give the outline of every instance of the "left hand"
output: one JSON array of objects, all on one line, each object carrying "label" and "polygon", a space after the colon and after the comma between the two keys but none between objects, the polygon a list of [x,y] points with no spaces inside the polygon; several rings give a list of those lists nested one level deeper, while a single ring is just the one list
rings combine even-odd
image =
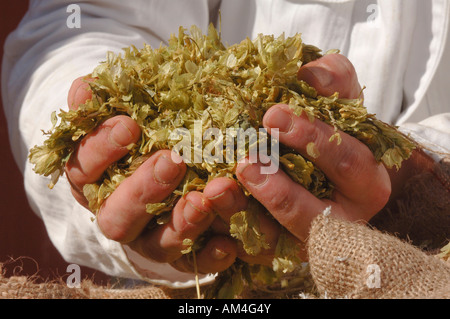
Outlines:
[{"label": "left hand", "polygon": [[[182,162],[172,160],[177,155],[169,150],[159,150],[147,158],[134,173],[124,179],[103,203],[96,215],[97,225],[105,237],[129,246],[132,250],[144,257],[160,263],[167,263],[181,271],[194,272],[193,261],[181,252],[186,247],[182,240],[189,238],[194,240],[208,229],[215,218],[211,205],[201,192],[193,191],[178,200],[173,209],[170,221],[163,225],[158,225],[150,229],[146,226],[154,216],[146,212],[146,203],[159,203],[169,196],[178,186],[186,173],[186,165]],[[71,186],[72,195],[80,204],[89,209],[88,201],[83,192],[83,187],[100,179],[109,166],[129,153],[127,146],[138,141],[141,135],[141,128],[132,118],[124,115],[118,115],[106,120],[81,140],[65,167],[66,176]],[[225,270],[234,262],[236,255],[236,243],[231,237],[220,234],[212,237],[197,254],[198,273],[213,273]],[[89,84],[92,78],[82,77],[74,80],[68,95],[68,105],[71,110],[75,110],[93,96]],[[146,274],[147,269],[140,269],[141,273]],[[149,278],[155,274],[148,274]]]}]

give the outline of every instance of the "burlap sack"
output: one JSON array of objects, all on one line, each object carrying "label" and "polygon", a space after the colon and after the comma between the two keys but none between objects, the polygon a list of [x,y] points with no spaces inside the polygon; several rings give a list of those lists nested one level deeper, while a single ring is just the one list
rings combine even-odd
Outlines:
[{"label": "burlap sack", "polygon": [[404,189],[402,196],[387,209],[376,216],[369,224],[383,232],[361,225],[347,222],[320,215],[313,223],[308,244],[308,250],[311,272],[321,297],[339,298],[450,298],[450,265],[430,254],[437,253],[448,241],[450,234],[450,159],[446,158],[427,171],[410,179]]},{"label": "burlap sack", "polygon": [[369,228],[365,226],[347,222],[330,217],[320,216],[313,223],[308,247],[310,267],[313,278],[319,292],[323,298],[403,298],[450,298],[450,265],[436,257],[428,255],[415,247],[394,237]]},{"label": "burlap sack", "polygon": [[63,280],[41,283],[36,283],[33,277],[19,276],[12,276],[8,278],[3,277],[3,272],[0,266],[0,299],[182,299],[191,299],[195,298],[196,294],[195,288],[175,290],[166,287],[146,286],[138,287],[131,289],[118,289],[108,286],[98,286],[94,284],[89,280],[85,280],[81,282],[81,287],[77,288],[70,288]]},{"label": "burlap sack", "polygon": [[[308,249],[310,256],[310,269],[321,298],[450,298],[450,265],[442,260],[426,254],[413,246],[394,237],[358,224],[350,223],[330,217],[320,216],[313,223]],[[68,288],[65,282],[34,283],[32,278],[14,276],[6,279],[0,274],[0,298],[62,299],[67,298],[100,299],[187,299],[196,297],[195,289],[177,290],[152,286],[129,289],[117,289],[96,286],[89,281],[83,281],[80,288]],[[256,294],[249,292],[248,297],[262,297],[261,293]]]}]

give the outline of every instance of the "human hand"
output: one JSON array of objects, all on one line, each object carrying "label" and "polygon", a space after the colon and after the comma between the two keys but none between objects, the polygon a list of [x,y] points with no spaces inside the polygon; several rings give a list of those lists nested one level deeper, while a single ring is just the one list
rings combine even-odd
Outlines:
[{"label": "human hand", "polygon": [[[280,143],[292,148],[316,164],[325,174],[335,186],[331,199],[318,199],[304,188],[293,181],[281,170],[274,174],[261,174],[263,164],[259,163],[250,163],[246,160],[238,164],[236,174],[239,181],[265,208],[275,219],[289,231],[300,249],[300,258],[307,261],[307,252],[305,246],[313,219],[327,208],[331,206],[331,214],[336,217],[355,222],[365,223],[371,220],[374,216],[399,198],[408,179],[427,170],[431,170],[435,162],[421,150],[414,150],[409,160],[403,162],[401,169],[389,168],[377,162],[368,147],[350,135],[340,132],[342,140],[340,144],[329,142],[329,138],[336,133],[334,128],[316,119],[312,124],[305,114],[299,117],[295,115],[288,105],[275,105],[264,115],[263,124],[270,134],[271,129],[278,129]],[[339,54],[329,54],[302,67],[298,73],[298,78],[313,86],[320,96],[329,96],[338,91],[341,98],[353,99],[362,97],[362,91],[354,67],[347,58]],[[249,262],[267,264],[271,262],[280,231],[276,224],[264,214],[260,214],[261,224],[261,232],[265,234],[270,249],[263,251],[262,256],[246,256],[242,248],[238,249],[238,257]],[[314,143],[319,155],[316,159],[309,156],[306,149],[310,141]],[[233,197],[239,198],[237,186]],[[229,220],[229,214],[223,214],[223,219]]]},{"label": "human hand", "polygon": [[[191,192],[179,200],[174,208],[170,222],[151,229],[146,228],[153,216],[146,212],[146,204],[161,202],[173,192],[182,180],[186,170],[185,164],[180,161],[172,161],[177,155],[168,150],[161,150],[149,157],[132,175],[125,179],[105,201],[97,214],[97,222],[100,229],[107,238],[126,244],[140,254],[157,262],[168,263],[180,270],[190,272],[194,270],[192,261],[180,252],[186,248],[182,241],[187,238],[194,240],[211,226],[215,219],[215,207],[203,193]],[[66,173],[72,188],[72,194],[79,203],[88,208],[88,202],[82,191],[84,185],[96,182],[108,167],[128,153],[127,146],[138,141],[141,134],[140,128],[134,120],[127,116],[118,115],[105,121],[91,133],[84,137],[66,165]],[[236,255],[236,243],[227,236],[219,234],[210,239],[204,248],[197,253],[198,273],[215,273],[226,269],[234,262]],[[68,97],[69,109],[77,109],[79,105],[92,98],[88,82],[93,80],[88,78],[78,78],[72,84]]]},{"label": "human hand", "polygon": [[[335,132],[333,127],[316,119],[312,124],[306,115],[296,116],[288,105],[277,105],[268,110],[263,119],[263,124],[270,134],[272,129],[278,129],[280,143],[292,148],[316,164],[335,186],[331,199],[318,199],[300,185],[294,182],[281,170],[271,175],[264,175],[260,173],[261,164],[241,163],[237,169],[237,177],[249,190],[269,211],[276,219],[301,241],[306,241],[312,220],[329,206],[333,215],[351,221],[367,222],[387,204],[391,193],[391,181],[387,170],[384,165],[377,162],[368,147],[350,135],[340,132],[342,140],[339,146],[336,142],[329,142],[330,138]],[[319,95],[328,96],[339,91],[341,98],[358,98],[361,91],[354,68],[348,59],[339,54],[329,54],[300,68],[298,77],[316,88]],[[307,154],[307,146],[310,142],[314,143],[319,155],[316,159]]]},{"label": "human hand", "polygon": [[[271,129],[278,129],[280,143],[292,148],[316,164],[335,186],[331,199],[318,199],[300,185],[294,182],[281,170],[271,175],[260,174],[262,163],[250,164],[247,160],[237,166],[237,178],[252,194],[275,218],[297,238],[301,248],[307,240],[311,223],[315,217],[330,206],[332,215],[350,221],[366,223],[391,202],[395,201],[401,193],[405,182],[411,177],[433,166],[432,159],[419,150],[415,150],[409,160],[404,162],[400,170],[387,168],[382,164],[377,162],[368,147],[358,140],[340,131],[342,141],[339,146],[334,142],[330,143],[329,139],[335,132],[331,126],[316,119],[312,124],[305,115],[297,117],[287,105],[277,105],[270,108],[263,118],[263,124],[270,134]],[[341,98],[359,98],[362,93],[354,67],[348,59],[338,54],[329,54],[302,67],[298,73],[298,78],[315,87],[319,95],[326,96],[339,92]],[[320,156],[311,159],[306,149],[309,142],[314,143]],[[302,258],[306,258],[304,250]]]},{"label": "human hand", "polygon": [[[391,180],[387,169],[381,164],[377,162],[368,147],[354,137],[341,132],[342,141],[339,146],[334,142],[329,142],[330,137],[335,134],[334,128],[327,124],[316,119],[312,124],[306,115],[296,116],[288,105],[275,105],[264,115],[263,124],[270,134],[271,129],[278,129],[280,143],[292,148],[316,164],[335,186],[331,199],[319,199],[293,180],[280,169],[274,174],[261,174],[263,164],[259,163],[250,163],[247,159],[237,165],[237,178],[258,201],[271,213],[273,217],[293,235],[301,249],[301,259],[306,260],[305,243],[308,237],[310,225],[315,217],[330,206],[332,215],[351,221],[367,222],[387,204],[391,193]],[[361,90],[354,68],[348,59],[338,54],[325,56],[302,67],[297,76],[317,89],[319,95],[328,96],[338,92],[341,98],[360,98]],[[263,258],[256,256],[253,261],[266,264],[276,244],[279,233],[272,221],[268,220],[264,227],[271,223],[271,231],[260,230],[269,236],[271,248]],[[307,146],[310,142],[314,143],[320,155],[316,159],[308,155]]]},{"label": "human hand", "polygon": [[[362,143],[349,135],[341,133],[342,143],[338,146],[328,140],[335,133],[334,128],[318,120],[312,124],[307,117],[296,117],[287,105],[276,105],[266,113],[263,124],[268,131],[273,128],[279,128],[280,142],[293,148],[307,158],[306,145],[313,141],[321,155],[316,159],[309,158],[319,166],[336,186],[333,196],[330,200],[320,200],[294,181],[281,170],[274,174],[261,174],[262,163],[250,163],[246,160],[238,164],[236,172],[237,178],[250,192],[273,216],[282,225],[291,232],[291,237],[298,245],[301,260],[307,260],[305,244],[312,220],[331,205],[333,215],[354,221],[367,221],[386,204],[391,190],[388,172],[382,164],[378,164],[369,149]],[[310,63],[299,71],[299,77],[314,86],[321,95],[328,96],[338,91],[343,98],[357,98],[361,93],[361,88],[358,82],[354,68],[346,58],[340,55],[329,55],[315,62]],[[226,178],[216,178],[208,183],[203,194],[220,217],[213,222],[212,227],[217,233],[228,235],[231,215],[247,208],[249,200],[236,182]],[[247,255],[241,244],[237,242],[237,257],[251,264],[271,265],[281,229],[276,221],[262,212],[258,215],[260,231],[265,235],[265,240],[269,247],[256,256]]]}]

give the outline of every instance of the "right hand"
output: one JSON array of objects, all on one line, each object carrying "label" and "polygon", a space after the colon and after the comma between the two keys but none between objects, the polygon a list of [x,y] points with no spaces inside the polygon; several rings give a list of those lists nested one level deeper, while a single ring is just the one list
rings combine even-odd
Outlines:
[{"label": "right hand", "polygon": [[[233,184],[221,183],[219,180],[207,186],[204,193],[191,192],[179,200],[173,210],[171,222],[149,230],[146,226],[153,217],[146,212],[146,204],[161,202],[173,192],[182,180],[186,171],[185,163],[176,164],[172,159],[175,154],[168,150],[161,150],[149,157],[130,177],[126,178],[104,202],[97,215],[98,227],[107,238],[127,245],[143,256],[157,262],[168,263],[177,269],[186,272],[193,272],[194,268],[191,260],[180,252],[185,248],[182,241],[187,238],[194,240],[214,224],[220,228],[221,222],[215,216],[214,212],[226,205],[219,195],[236,192]],[[128,116],[119,115],[107,120],[85,137],[82,140],[66,165],[66,173],[72,188],[72,194],[81,205],[88,208],[88,202],[83,193],[83,186],[98,181],[106,169],[128,153],[127,145],[138,142],[141,134],[138,124]],[[235,241],[224,233],[214,236],[197,255],[198,273],[213,273],[223,271],[234,263],[237,253],[237,246]],[[92,93],[87,82],[93,79],[80,77],[74,81],[68,95],[68,104],[70,109],[77,109],[79,105],[92,98]],[[247,204],[243,197],[228,204],[226,208],[231,214],[240,210]],[[208,199],[205,192],[212,200]]]}]

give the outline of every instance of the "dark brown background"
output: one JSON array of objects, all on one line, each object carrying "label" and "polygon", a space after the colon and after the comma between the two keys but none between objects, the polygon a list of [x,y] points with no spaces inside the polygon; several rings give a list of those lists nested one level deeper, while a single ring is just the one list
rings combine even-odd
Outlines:
[{"label": "dark brown background", "polygon": [[[50,241],[42,222],[32,211],[29,206],[24,192],[23,179],[11,153],[3,107],[0,100],[0,153],[1,168],[0,189],[0,263],[4,263],[4,272],[6,277],[16,274],[21,275],[36,275],[38,281],[51,280],[67,276],[66,270],[69,263],[65,262]],[[0,5],[0,28],[1,53],[3,57],[3,45],[8,34],[14,30],[28,8],[28,1],[20,0],[18,1],[3,1]],[[108,277],[102,273],[85,267],[81,267],[81,274],[83,278],[89,278],[98,284],[107,283]]]}]

